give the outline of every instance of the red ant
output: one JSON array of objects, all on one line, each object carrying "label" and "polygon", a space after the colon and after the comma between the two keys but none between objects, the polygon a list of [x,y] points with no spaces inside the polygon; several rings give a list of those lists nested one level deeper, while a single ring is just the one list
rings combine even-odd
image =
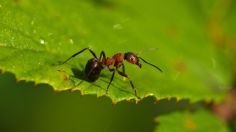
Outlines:
[{"label": "red ant", "polygon": [[[127,78],[128,79],[133,90],[134,90],[135,96],[137,96],[137,93],[132,81],[125,72],[125,67],[123,63],[124,60],[128,61],[129,63],[137,65],[140,69],[142,65],[138,62],[141,60],[145,63],[150,65],[154,67],[161,72],[163,71],[158,67],[148,62],[142,58],[131,52],[127,52],[123,54],[122,53],[118,53],[114,55],[111,57],[106,57],[105,53],[103,50],[100,54],[100,57],[98,58],[94,51],[89,48],[85,48],[80,51],[74,54],[62,63],[63,64],[70,60],[72,58],[80,54],[86,50],[90,50],[89,51],[93,56],[93,58],[89,59],[86,65],[85,70],[86,79],[90,82],[92,82],[96,81],[99,77],[101,70],[104,70],[102,69],[107,68],[111,73],[112,71],[112,77],[111,75],[110,81],[107,87],[106,92],[107,94],[111,83],[112,83],[114,76],[116,72],[117,71],[119,75],[120,75]],[[122,67],[122,71],[119,70],[120,67]]]}]

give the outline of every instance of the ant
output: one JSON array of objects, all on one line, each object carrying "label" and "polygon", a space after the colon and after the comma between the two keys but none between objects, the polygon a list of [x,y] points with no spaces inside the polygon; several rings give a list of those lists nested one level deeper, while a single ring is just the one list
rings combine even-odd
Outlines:
[{"label": "ant", "polygon": [[[97,56],[94,51],[89,48],[85,48],[77,52],[70,57],[62,63],[60,64],[64,64],[71,59],[76,56],[87,50],[92,54],[93,58],[89,59],[85,67],[85,74],[87,81],[91,82],[95,82],[98,79],[101,72],[104,68],[108,69],[112,74],[111,78],[106,90],[106,95],[113,80],[114,76],[116,72],[117,71],[119,75],[120,75],[128,79],[136,97],[138,97],[137,94],[136,90],[131,79],[129,77],[125,72],[125,67],[123,63],[124,60],[128,61],[129,63],[137,65],[140,69],[142,66],[139,62],[141,60],[145,63],[150,65],[154,67],[161,72],[163,71],[158,67],[148,62],[142,58],[137,56],[137,55],[132,52],[127,52],[123,54],[122,53],[118,53],[114,55],[111,57],[106,57],[105,52],[103,51],[101,51],[99,58]],[[120,67],[122,67],[122,71],[119,70]]]}]

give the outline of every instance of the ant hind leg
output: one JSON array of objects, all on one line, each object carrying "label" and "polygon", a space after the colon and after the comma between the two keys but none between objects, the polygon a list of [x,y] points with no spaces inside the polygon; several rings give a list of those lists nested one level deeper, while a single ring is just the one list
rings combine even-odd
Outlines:
[{"label": "ant hind leg", "polygon": [[66,60],[60,64],[60,65],[64,64],[68,61],[74,57],[75,57],[80,54],[86,50],[89,50],[91,54],[92,54],[94,58],[98,59],[94,51],[89,48],[85,48],[77,52],[70,57]]}]

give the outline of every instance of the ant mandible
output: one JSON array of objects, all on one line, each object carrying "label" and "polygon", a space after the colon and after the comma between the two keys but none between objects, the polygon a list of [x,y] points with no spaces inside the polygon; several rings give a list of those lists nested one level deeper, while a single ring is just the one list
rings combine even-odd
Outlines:
[{"label": "ant mandible", "polygon": [[[161,72],[163,71],[158,67],[155,65],[148,62],[142,58],[137,56],[137,55],[132,52],[127,52],[123,54],[122,53],[118,53],[114,55],[111,57],[106,57],[105,53],[103,50],[100,54],[99,59],[97,56],[94,51],[89,48],[85,48],[81,50],[74,54],[62,63],[60,64],[64,64],[72,58],[78,55],[87,50],[93,55],[93,58],[89,59],[86,65],[85,70],[85,74],[87,81],[91,82],[95,82],[98,79],[101,72],[104,68],[107,68],[112,74],[111,78],[106,90],[106,94],[107,94],[111,83],[112,83],[114,76],[116,72],[117,71],[119,75],[120,75],[128,79],[136,97],[138,97],[137,94],[136,90],[131,79],[129,77],[125,72],[125,67],[123,63],[124,60],[128,61],[129,63],[137,65],[140,69],[142,65],[138,62],[141,60],[145,63],[150,65],[154,67]],[[122,71],[119,70],[120,67],[122,67]]]}]

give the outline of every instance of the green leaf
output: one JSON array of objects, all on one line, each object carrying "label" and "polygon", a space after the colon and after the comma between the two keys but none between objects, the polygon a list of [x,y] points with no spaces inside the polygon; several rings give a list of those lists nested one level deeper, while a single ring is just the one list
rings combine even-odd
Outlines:
[{"label": "green leaf", "polygon": [[229,131],[225,123],[213,115],[209,112],[205,110],[200,110],[192,113],[188,112],[189,111],[181,112],[177,112],[173,113],[163,116],[157,117],[156,120],[159,123],[155,130],[157,132],[201,132],[205,131],[218,132],[227,132]]},{"label": "green leaf", "polygon": [[[148,0],[144,2],[132,0],[128,1],[122,0],[57,0],[0,0],[0,70],[14,73],[19,80],[33,81],[37,83],[45,83],[51,85],[54,89],[58,91],[70,89],[79,89],[82,94],[97,94],[97,96],[105,95],[106,88],[112,74],[107,70],[103,70],[100,78],[96,82],[92,83],[84,81],[80,83],[83,74],[83,70],[88,59],[93,58],[88,52],[84,53],[73,59],[64,65],[58,66],[57,64],[65,60],[76,52],[86,47],[90,47],[99,55],[103,49],[108,57],[116,53],[131,51],[138,53],[143,50],[139,55],[162,69],[163,73],[144,63],[142,69],[125,62],[127,75],[132,79],[138,94],[141,98],[152,95],[159,99],[166,98],[175,97],[179,99],[184,98],[188,98],[192,101],[203,100],[219,100],[223,97],[225,92],[229,89],[232,81],[232,70],[233,54],[227,40],[224,44],[219,40],[215,39],[217,35],[227,35],[228,31],[224,32],[216,29],[224,29],[223,23],[227,25],[227,19],[217,19],[216,23],[210,24],[209,20],[214,20],[214,10],[219,0],[214,2],[178,0],[168,1],[162,1]],[[132,99],[137,99],[134,95],[128,80],[126,80],[117,74],[109,90],[108,96],[115,102]],[[222,18],[227,18],[227,14],[235,14],[235,10],[228,10],[232,6],[227,6],[218,10],[225,10]],[[235,19],[230,19],[230,22],[233,27]],[[155,52],[151,51],[154,47],[159,49]],[[208,25],[216,25],[216,27],[208,28]],[[219,34],[215,35],[213,31],[217,30]]]}]

